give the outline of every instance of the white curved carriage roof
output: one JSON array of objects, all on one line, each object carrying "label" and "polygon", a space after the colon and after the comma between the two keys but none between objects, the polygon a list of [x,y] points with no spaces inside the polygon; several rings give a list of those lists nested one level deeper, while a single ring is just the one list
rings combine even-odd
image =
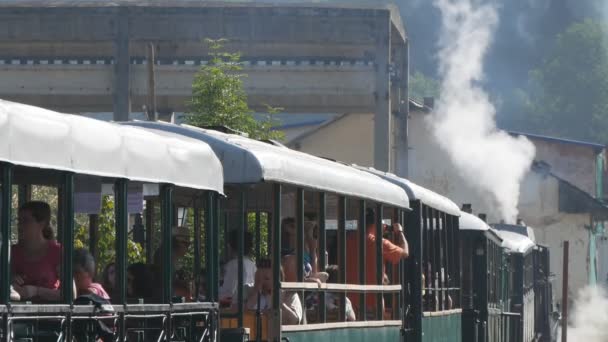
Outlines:
[{"label": "white curved carriage roof", "polygon": [[456,216],[460,216],[460,209],[456,204],[447,198],[432,191],[416,184],[404,178],[399,177],[394,174],[380,171],[370,167],[363,167],[354,165],[356,168],[367,171],[380,177],[404,189],[411,201],[412,200],[419,200],[423,203],[431,207],[442,211],[448,214]]},{"label": "white curved carriage roof", "polygon": [[488,224],[478,217],[472,214],[465,212],[461,211],[461,215],[459,221],[459,226],[460,230],[467,230],[484,231],[488,231],[492,228]]},{"label": "white curved carriage roof", "polygon": [[208,145],[179,135],[163,136],[140,128],[123,126],[75,115],[63,114],[32,106],[0,100],[0,160],[17,165],[72,172],[105,177],[122,178],[143,182],[168,183],[191,188],[217,191],[223,194],[223,175],[221,163]]},{"label": "white curved carriage roof", "polygon": [[518,233],[510,231],[495,229],[496,233],[503,239],[502,246],[503,247],[511,251],[519,253],[525,253],[529,250],[535,246],[535,243],[528,237]]},{"label": "white curved carriage roof", "polygon": [[186,125],[178,125],[156,122],[131,122],[126,124],[141,126],[167,132],[177,133],[186,136],[204,141],[210,145],[222,162],[225,182],[235,184],[250,184],[265,181],[284,183],[334,193],[376,201],[404,208],[409,208],[409,200],[405,191],[399,187],[386,182],[380,178],[345,165],[280,146],[270,144],[234,134],[228,134],[212,130],[203,129]]}]

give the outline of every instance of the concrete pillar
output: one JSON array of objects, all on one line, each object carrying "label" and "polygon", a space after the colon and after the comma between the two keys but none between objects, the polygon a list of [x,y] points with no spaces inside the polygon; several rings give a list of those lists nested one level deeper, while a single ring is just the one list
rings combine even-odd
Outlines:
[{"label": "concrete pillar", "polygon": [[394,156],[395,174],[401,177],[408,178],[408,162],[409,158],[408,137],[409,103],[409,89],[408,85],[409,73],[409,43],[407,39],[403,42],[400,42],[396,49],[394,61],[397,74],[395,80],[391,86],[391,98],[393,102],[395,123],[394,146]]},{"label": "concrete pillar", "polygon": [[391,127],[390,82],[389,71],[391,36],[391,24],[387,13],[387,18],[380,18],[379,25],[375,58],[376,75],[375,90],[374,137],[374,168],[384,171],[391,171],[391,138],[392,132]]},{"label": "concrete pillar", "polygon": [[119,10],[117,14],[115,35],[114,42],[114,72],[113,119],[116,121],[128,121],[131,108],[130,87],[130,57],[129,48],[130,44],[129,29],[129,17],[128,9],[124,8]]}]

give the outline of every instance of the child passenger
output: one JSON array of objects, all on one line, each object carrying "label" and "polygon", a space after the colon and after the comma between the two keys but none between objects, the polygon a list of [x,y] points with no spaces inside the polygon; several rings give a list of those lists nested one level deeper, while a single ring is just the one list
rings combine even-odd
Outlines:
[{"label": "child passenger", "polygon": [[78,296],[90,294],[94,294],[105,299],[110,299],[109,296],[102,286],[102,285],[93,281],[95,274],[95,261],[92,255],[85,249],[76,249],[73,255],[74,275]]}]

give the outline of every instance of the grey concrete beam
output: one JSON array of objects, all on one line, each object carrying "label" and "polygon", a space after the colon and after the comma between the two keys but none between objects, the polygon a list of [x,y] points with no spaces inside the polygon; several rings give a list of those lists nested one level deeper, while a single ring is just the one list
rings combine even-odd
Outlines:
[{"label": "grey concrete beam", "polygon": [[113,108],[114,118],[115,121],[128,121],[131,108],[130,66],[129,39],[130,26],[128,13],[124,8],[117,18],[115,39],[114,68]]},{"label": "grey concrete beam", "polygon": [[379,170],[392,172],[391,158],[392,154],[392,123],[390,89],[389,63],[391,59],[391,42],[389,33],[390,31],[390,23],[386,22],[384,30],[379,30],[376,50],[375,63],[376,70],[375,75],[375,99],[374,122],[374,167]]},{"label": "grey concrete beam", "polygon": [[[265,110],[265,104],[281,107],[290,112],[372,112],[375,105],[373,94],[375,83],[374,71],[371,66],[358,65],[331,66],[327,65],[251,65],[244,68],[243,73],[248,74],[243,83],[249,98],[250,106],[257,110]],[[113,96],[115,87],[113,66],[109,64],[69,65],[40,65],[6,64],[0,66],[0,98],[12,98],[27,103],[56,109],[61,106],[69,111],[75,107],[80,111],[112,111]],[[156,88],[158,108],[176,111],[185,111],[185,104],[191,96],[191,85],[198,66],[180,65],[157,65],[156,70]],[[132,110],[139,111],[146,102],[147,86],[146,65],[130,65],[129,76]],[[91,102],[84,99],[96,99]],[[56,101],[51,98],[62,99]]]}]

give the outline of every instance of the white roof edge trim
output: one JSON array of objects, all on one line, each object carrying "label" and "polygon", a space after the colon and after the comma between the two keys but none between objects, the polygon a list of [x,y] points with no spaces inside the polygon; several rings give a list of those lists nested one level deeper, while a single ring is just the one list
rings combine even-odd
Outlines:
[{"label": "white roof edge trim", "polygon": [[526,236],[514,232],[508,231],[495,229],[495,232],[503,239],[502,246],[503,247],[513,252],[520,253],[524,254],[537,245],[534,242]]},{"label": "white roof edge trim", "polygon": [[403,189],[374,175],[353,168],[349,166],[283,147],[274,145],[237,135],[199,128],[191,126],[148,122],[131,122],[126,124],[153,129],[164,132],[171,132],[206,142],[215,152],[222,163],[224,172],[224,181],[228,184],[252,184],[262,182],[275,182],[358,198],[370,200],[402,208],[410,209],[409,198]]},{"label": "white roof edge trim", "polygon": [[419,200],[426,205],[442,211],[448,214],[456,216],[460,216],[461,211],[457,204],[446,197],[432,191],[394,174],[381,171],[371,167],[363,167],[353,164],[352,166],[356,168],[376,175],[404,189],[406,192],[410,200]]},{"label": "white roof edge trim", "polygon": [[[104,177],[121,178],[142,182],[173,184],[177,186],[203,190],[211,190],[223,194],[223,174],[221,164],[209,146],[198,141],[180,136],[162,136],[154,132],[134,127],[129,127],[76,115],[64,114],[33,106],[8,101],[0,100],[0,160],[16,165],[61,171]],[[200,162],[189,162],[193,158]]]},{"label": "white roof edge trim", "polygon": [[459,221],[459,226],[460,230],[468,230],[483,231],[487,231],[491,229],[491,228],[488,224],[478,217],[472,214],[465,212],[461,211],[461,215]]}]

